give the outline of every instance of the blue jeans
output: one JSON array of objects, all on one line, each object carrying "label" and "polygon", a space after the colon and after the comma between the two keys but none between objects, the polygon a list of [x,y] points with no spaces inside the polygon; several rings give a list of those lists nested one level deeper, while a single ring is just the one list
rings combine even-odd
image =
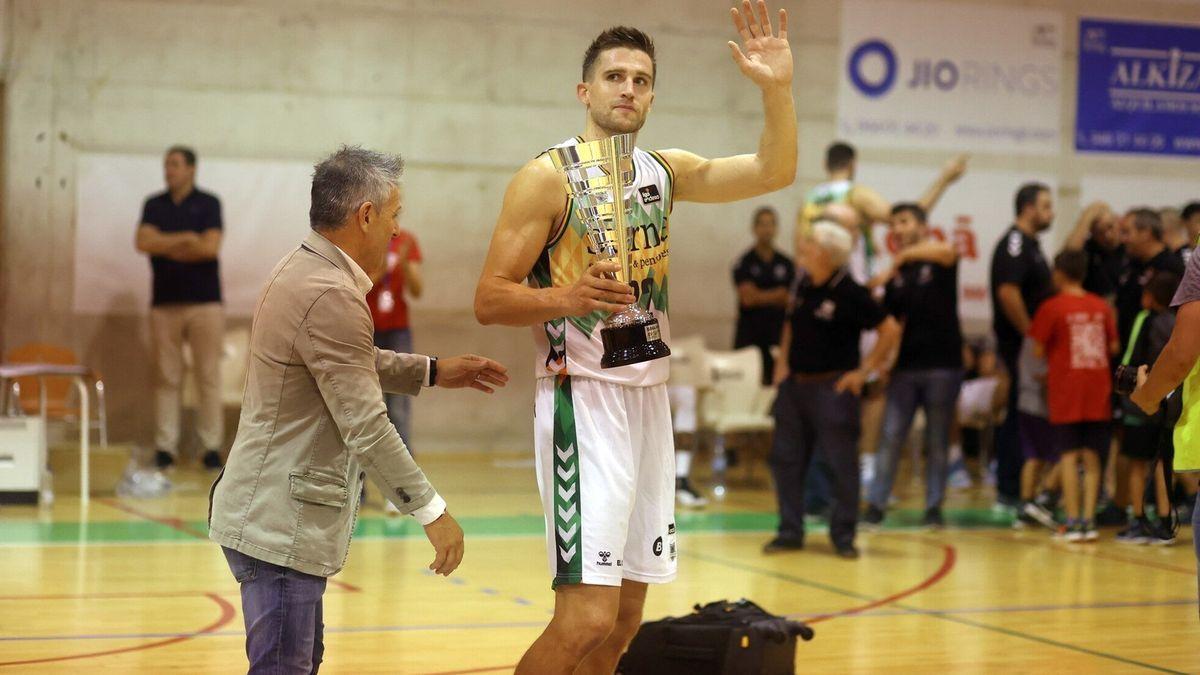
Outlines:
[{"label": "blue jeans", "polygon": [[963,375],[961,369],[948,368],[942,369],[903,370],[894,372],[888,387],[884,421],[876,457],[876,474],[869,491],[868,500],[871,505],[885,511],[892,489],[899,459],[918,406],[925,412],[926,490],[926,509],[940,507],[944,497],[947,475],[947,460],[949,437]]},{"label": "blue jeans", "polygon": [[256,559],[229,548],[222,547],[231,571],[240,585],[246,635],[246,651],[249,663],[249,675],[317,674],[323,655],[322,597],[326,587],[326,578],[303,573]]},{"label": "blue jeans", "polygon": [[[411,419],[411,397],[400,394],[385,394],[388,416],[399,434],[411,451],[410,423]],[[411,330],[406,328],[396,330],[376,331],[374,335],[375,346],[381,349],[386,349],[400,353],[412,353],[413,345]]]}]

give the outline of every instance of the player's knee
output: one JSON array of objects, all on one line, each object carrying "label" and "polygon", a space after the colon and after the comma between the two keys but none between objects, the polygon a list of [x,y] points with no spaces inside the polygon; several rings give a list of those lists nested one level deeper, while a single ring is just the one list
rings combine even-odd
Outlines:
[{"label": "player's knee", "polygon": [[616,613],[601,607],[582,607],[555,621],[559,624],[559,633],[567,648],[582,654],[590,652],[602,643],[613,631],[617,618]]}]

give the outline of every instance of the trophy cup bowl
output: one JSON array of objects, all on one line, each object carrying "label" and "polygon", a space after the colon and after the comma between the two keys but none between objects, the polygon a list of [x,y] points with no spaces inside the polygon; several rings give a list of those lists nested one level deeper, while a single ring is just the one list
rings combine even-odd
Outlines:
[{"label": "trophy cup bowl", "polygon": [[[564,187],[572,201],[576,214],[587,230],[589,242],[597,261],[615,260],[621,266],[614,278],[621,283],[632,286],[636,295],[638,291],[637,283],[631,281],[631,229],[629,225],[630,203],[625,191],[633,184],[632,154],[634,149],[633,134],[623,134],[600,140],[552,148],[549,153],[555,167],[564,178]],[[671,351],[661,338],[659,324],[653,313],[635,303],[605,319],[601,334],[604,351],[600,366],[605,369],[644,362],[669,356]]]}]

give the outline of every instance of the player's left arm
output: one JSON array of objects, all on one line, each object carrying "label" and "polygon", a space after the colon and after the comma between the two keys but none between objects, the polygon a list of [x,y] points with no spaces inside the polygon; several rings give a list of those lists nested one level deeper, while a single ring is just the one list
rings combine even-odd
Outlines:
[{"label": "player's left arm", "polygon": [[765,123],[757,153],[709,159],[684,150],[665,150],[661,154],[674,172],[674,200],[710,203],[734,201],[754,197],[789,186],[794,181],[797,161],[797,125],[791,88],[793,60],[787,37],[787,11],[780,9],[778,35],[771,24],[765,0],[757,0],[757,13],[752,9],[750,0],[743,0],[742,10],[731,8],[731,16],[743,43],[742,48],[732,41],[728,43],[735,61],[744,75],[757,84],[762,93]]}]

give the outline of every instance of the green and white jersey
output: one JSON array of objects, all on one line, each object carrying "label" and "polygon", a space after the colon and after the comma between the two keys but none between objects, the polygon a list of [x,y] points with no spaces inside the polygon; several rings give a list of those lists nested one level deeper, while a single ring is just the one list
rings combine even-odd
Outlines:
[{"label": "green and white jersey", "polygon": [[[651,311],[658,320],[662,339],[670,344],[670,330],[668,316],[669,219],[673,201],[674,175],[659,153],[635,148],[633,155],[634,181],[625,194],[633,197],[629,224],[633,230],[630,271],[631,280],[639,306]],[[600,363],[603,353],[600,332],[608,313],[595,312],[582,317],[558,318],[533,327],[536,350],[535,374],[538,378],[565,375],[588,377],[629,386],[651,386],[666,382],[669,368],[667,358],[602,370]],[[574,284],[594,261],[586,228],[578,216],[571,199],[564,220],[552,230],[550,238],[530,273],[529,284],[536,288],[564,287]],[[578,144],[582,139],[574,137],[559,146]]]}]

